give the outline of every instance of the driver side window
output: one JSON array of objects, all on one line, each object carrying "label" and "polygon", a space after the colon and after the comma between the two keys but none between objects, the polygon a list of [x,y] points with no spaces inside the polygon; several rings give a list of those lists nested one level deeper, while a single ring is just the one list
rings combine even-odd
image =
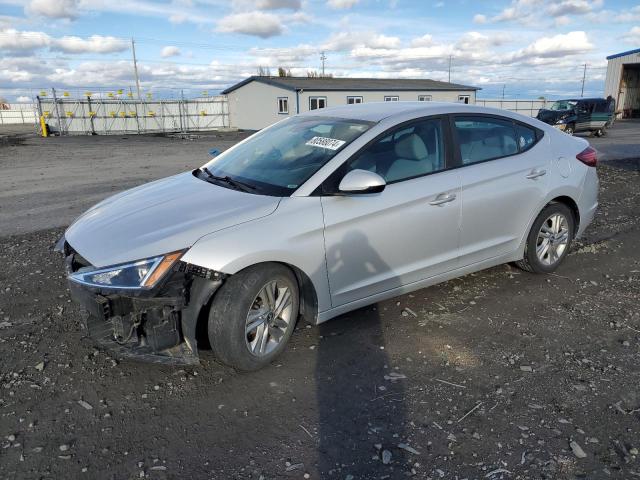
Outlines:
[{"label": "driver side window", "polygon": [[421,176],[445,169],[445,158],[442,121],[438,119],[428,119],[414,122],[398,128],[369,146],[348,162],[348,170],[360,169],[372,171],[383,177],[387,183],[397,182]]}]

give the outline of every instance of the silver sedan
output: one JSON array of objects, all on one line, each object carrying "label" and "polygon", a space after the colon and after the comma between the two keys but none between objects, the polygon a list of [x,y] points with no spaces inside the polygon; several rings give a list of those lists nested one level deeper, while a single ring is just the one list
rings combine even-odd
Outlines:
[{"label": "silver sedan", "polygon": [[218,360],[241,370],[255,370],[267,364],[283,351],[300,317],[315,325],[354,309],[502,263],[513,262],[529,272],[546,273],[554,271],[567,255],[572,241],[591,223],[598,205],[597,153],[582,139],[569,136],[537,120],[505,111],[458,104],[393,102],[322,109],[294,116],[256,133],[198,169],[160,180],[118,194],[91,208],[71,225],[59,245],[65,255],[72,296],[85,307],[87,328],[97,341],[123,354],[168,363],[196,363],[198,332],[204,332]]}]

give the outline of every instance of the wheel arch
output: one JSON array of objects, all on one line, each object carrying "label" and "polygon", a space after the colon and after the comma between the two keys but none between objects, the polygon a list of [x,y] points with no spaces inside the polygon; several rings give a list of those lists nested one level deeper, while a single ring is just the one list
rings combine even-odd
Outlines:
[{"label": "wheel arch", "polygon": [[[279,264],[291,270],[295,277],[298,285],[300,297],[299,300],[299,318],[310,324],[317,324],[318,320],[318,294],[311,278],[300,268],[290,263],[279,261],[264,261],[248,265],[234,273],[236,275],[247,269],[262,265],[275,264]],[[219,289],[214,292],[207,304],[202,306],[199,313],[196,328],[196,336],[199,346],[208,347],[208,336],[207,329],[208,317],[211,306],[219,292]]]},{"label": "wheel arch", "polygon": [[569,208],[572,212],[574,216],[574,235],[579,231],[580,221],[580,213],[579,208],[577,203],[574,199],[569,196],[565,195],[561,195],[554,198],[548,202],[545,206],[554,203],[559,203],[563,204]]}]

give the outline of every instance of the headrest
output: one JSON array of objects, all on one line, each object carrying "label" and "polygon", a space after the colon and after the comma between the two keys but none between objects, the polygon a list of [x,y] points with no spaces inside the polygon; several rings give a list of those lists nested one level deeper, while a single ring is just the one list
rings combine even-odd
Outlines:
[{"label": "headrest", "polygon": [[395,153],[397,157],[404,159],[416,161],[423,160],[428,157],[428,151],[426,146],[420,137],[416,134],[412,133],[399,140],[395,145]]},{"label": "headrest", "polygon": [[504,129],[500,128],[494,128],[488,132],[487,136],[483,140],[483,144],[490,147],[503,147],[505,142],[503,141],[508,134]]}]

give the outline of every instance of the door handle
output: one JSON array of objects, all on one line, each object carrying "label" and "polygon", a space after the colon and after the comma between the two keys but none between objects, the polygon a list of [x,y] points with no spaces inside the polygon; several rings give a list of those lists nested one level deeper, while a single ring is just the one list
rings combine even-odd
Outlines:
[{"label": "door handle", "polygon": [[533,170],[530,174],[526,175],[526,178],[529,179],[536,179],[539,177],[543,176],[547,173],[546,170],[542,169],[540,170]]},{"label": "door handle", "polygon": [[450,202],[454,201],[456,199],[456,195],[454,194],[442,194],[437,196],[435,200],[429,202],[430,205],[435,206],[443,205]]}]

